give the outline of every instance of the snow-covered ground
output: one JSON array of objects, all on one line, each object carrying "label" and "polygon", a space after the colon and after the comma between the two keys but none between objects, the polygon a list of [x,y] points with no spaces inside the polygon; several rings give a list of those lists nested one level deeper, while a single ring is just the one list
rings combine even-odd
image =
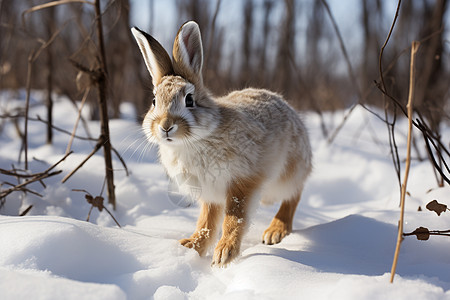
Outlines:
[{"label": "snow-covered ground", "polygon": [[[259,208],[245,237],[240,258],[224,269],[210,267],[211,253],[201,259],[195,251],[180,246],[177,240],[190,235],[194,229],[199,208],[195,205],[185,208],[175,204],[163,169],[157,162],[156,150],[148,147],[139,125],[134,122],[134,113],[129,105],[123,105],[123,117],[110,123],[113,145],[123,155],[131,174],[127,177],[118,159],[114,158],[117,209],[113,213],[123,228],[118,228],[106,212],[93,211],[89,223],[85,221],[90,208],[82,193],[71,189],[83,189],[97,197],[103,185],[104,167],[100,151],[64,185],[60,180],[79,164],[92,149],[94,142],[75,140],[73,147],[74,153],[56,168],[64,173],[46,180],[46,190],[38,182],[28,187],[42,194],[43,198],[30,194],[12,193],[0,211],[0,299],[308,299],[450,299],[450,239],[432,236],[428,241],[419,241],[414,237],[406,237],[402,246],[394,284],[389,284],[390,270],[395,246],[399,213],[399,189],[390,158],[385,125],[372,115],[359,108],[355,110],[333,144],[329,145],[322,135],[318,116],[312,113],[303,114],[309,130],[314,152],[314,172],[309,180],[295,217],[294,232],[277,245],[269,246],[261,244],[261,235],[277,211],[277,206]],[[405,232],[409,232],[420,226],[446,231],[450,226],[450,212],[443,213],[440,217],[424,208],[433,198],[450,206],[449,187],[437,189],[431,164],[414,160],[410,174],[405,219]],[[29,128],[30,150],[30,170],[41,173],[63,156],[69,139],[67,135],[56,132],[53,146],[45,145],[45,125],[32,121]],[[0,168],[24,167],[17,163],[20,143],[12,122],[6,122],[0,135]],[[55,125],[71,131],[77,114],[74,107],[61,97],[55,105]],[[24,98],[4,92],[0,102],[1,112],[23,104],[23,100],[14,102],[11,98]],[[402,159],[405,152],[406,122],[401,120],[397,126],[404,129],[397,135]],[[324,115],[328,128],[334,127],[342,120],[343,112]],[[36,105],[29,115],[45,117],[45,109]],[[24,217],[16,216],[31,204],[34,208]],[[98,134],[98,123],[90,122],[91,133]],[[33,105],[39,103],[40,93],[35,92],[32,101]],[[0,174],[0,182],[16,180]],[[77,134],[85,135],[81,125]],[[443,134],[448,137],[450,133],[448,127]]]}]

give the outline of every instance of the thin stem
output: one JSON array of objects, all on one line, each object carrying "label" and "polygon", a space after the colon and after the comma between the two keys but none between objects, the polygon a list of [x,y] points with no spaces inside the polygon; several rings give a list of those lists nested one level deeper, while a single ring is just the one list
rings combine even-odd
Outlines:
[{"label": "thin stem", "polygon": [[393,265],[392,263],[390,282],[393,283],[397,265],[400,249],[403,238],[403,234],[404,214],[405,204],[406,190],[410,167],[411,159],[411,151],[412,129],[413,101],[414,96],[415,66],[415,57],[420,45],[419,42],[414,41],[412,44],[411,52],[410,75],[410,79],[408,101],[407,107],[408,113],[408,125],[407,148],[407,153],[405,171],[403,183],[401,189],[400,213],[400,217],[398,229],[398,234],[396,248],[394,256]]},{"label": "thin stem", "polygon": [[72,172],[65,176],[61,182],[64,183],[74,174],[93,156],[102,146],[103,140],[102,138],[99,138],[99,141],[89,155],[81,162],[79,166],[75,168]]},{"label": "thin stem", "polygon": [[66,153],[70,152],[73,141],[75,136],[79,121],[81,118],[81,116],[82,110],[87,99],[90,89],[90,87],[87,87],[85,90],[80,106],[78,111],[78,115],[72,132],[68,145],[66,151]]},{"label": "thin stem", "polygon": [[387,45],[389,41],[396,23],[399,13],[400,6],[401,4],[401,0],[399,0],[397,5],[396,12],[387,37],[381,49],[379,57],[379,69],[381,85],[382,89],[387,93],[386,88],[384,80],[382,64],[382,59],[384,52],[384,50]]},{"label": "thin stem", "polygon": [[23,143],[25,158],[24,157],[25,165],[25,169],[28,169],[28,123],[29,107],[30,103],[31,83],[32,71],[33,59],[35,52],[36,51],[32,51],[29,56],[28,59],[27,79],[26,82],[26,94],[25,115],[24,128]]}]

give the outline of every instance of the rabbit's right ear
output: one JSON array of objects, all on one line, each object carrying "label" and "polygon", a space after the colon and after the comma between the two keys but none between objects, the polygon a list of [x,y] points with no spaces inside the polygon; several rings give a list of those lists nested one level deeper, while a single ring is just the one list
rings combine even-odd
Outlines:
[{"label": "rabbit's right ear", "polygon": [[131,30],[133,35],[136,40],[144,59],[145,63],[150,74],[152,78],[152,82],[154,87],[156,87],[164,76],[174,74],[172,63],[170,58],[168,54],[164,49],[161,44],[157,41],[151,36],[145,32],[134,26]]},{"label": "rabbit's right ear", "polygon": [[175,39],[173,49],[173,65],[175,73],[181,76],[195,84],[202,84],[203,49],[200,30],[198,24],[193,21],[189,21],[181,26]]}]

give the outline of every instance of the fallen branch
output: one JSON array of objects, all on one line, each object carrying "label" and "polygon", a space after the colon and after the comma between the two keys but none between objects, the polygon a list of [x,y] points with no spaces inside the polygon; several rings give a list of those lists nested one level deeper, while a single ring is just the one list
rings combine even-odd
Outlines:
[{"label": "fallen branch", "polygon": [[[0,198],[3,202],[6,197],[7,196],[13,192],[18,191],[26,191],[26,186],[34,182],[41,181],[46,178],[54,176],[59,174],[62,172],[61,170],[57,171],[51,172],[54,168],[67,158],[69,155],[73,153],[74,152],[71,152],[67,154],[61,159],[56,163],[43,172],[34,174],[31,178],[10,188],[5,190],[0,191]],[[14,176],[16,175],[11,175]]]},{"label": "fallen branch", "polygon": [[[19,190],[25,193],[28,193],[33,194],[39,197],[43,197],[44,196],[39,193],[34,191],[33,191],[25,187],[20,187],[22,188],[16,190],[19,191]],[[1,184],[6,185],[13,187],[13,188],[17,186],[17,184],[13,184],[9,182],[4,182]]]}]

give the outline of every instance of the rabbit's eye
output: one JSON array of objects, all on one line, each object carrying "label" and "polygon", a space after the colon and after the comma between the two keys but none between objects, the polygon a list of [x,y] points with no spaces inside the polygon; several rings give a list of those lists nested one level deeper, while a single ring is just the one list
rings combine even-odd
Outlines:
[{"label": "rabbit's eye", "polygon": [[193,107],[194,105],[194,101],[193,97],[191,93],[188,93],[185,97],[185,106],[188,107]]},{"label": "rabbit's eye", "polygon": [[156,102],[155,98],[153,98],[152,103],[153,106],[156,106]]}]

